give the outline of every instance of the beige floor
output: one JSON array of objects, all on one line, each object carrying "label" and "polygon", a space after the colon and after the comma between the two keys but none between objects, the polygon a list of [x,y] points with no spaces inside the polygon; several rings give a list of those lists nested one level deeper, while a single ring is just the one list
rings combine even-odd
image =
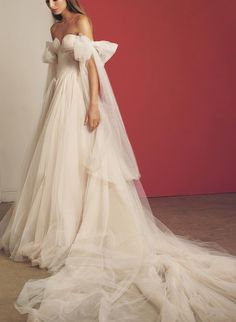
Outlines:
[{"label": "beige floor", "polygon": [[[229,193],[225,194],[205,195],[177,197],[169,197],[149,198],[150,203],[155,215],[173,231],[177,234],[182,235],[186,235],[194,239],[200,239],[206,241],[216,242],[229,251],[236,255],[236,193]],[[48,276],[46,270],[42,270],[35,267],[31,267],[29,263],[17,263],[12,261],[2,252],[0,252],[0,322],[25,322],[27,317],[19,315],[12,305],[22,287],[25,282],[29,279],[40,278]],[[0,203],[0,218],[3,217],[10,204],[8,203]]]}]

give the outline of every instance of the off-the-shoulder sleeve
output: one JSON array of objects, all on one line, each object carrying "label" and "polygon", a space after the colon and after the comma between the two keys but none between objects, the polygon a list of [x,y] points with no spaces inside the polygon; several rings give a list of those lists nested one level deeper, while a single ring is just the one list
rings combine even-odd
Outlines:
[{"label": "off-the-shoulder sleeve", "polygon": [[104,65],[111,57],[112,57],[116,50],[119,44],[108,41],[103,40],[99,41],[94,41],[90,39],[86,36],[84,35],[80,35],[82,36],[76,37],[74,44],[74,56],[75,60],[85,63],[91,56],[93,53],[95,49],[99,55],[100,58]]},{"label": "off-the-shoulder sleeve", "polygon": [[57,63],[57,54],[53,46],[53,43],[49,41],[47,41],[46,44],[42,59],[44,63],[55,64]]}]

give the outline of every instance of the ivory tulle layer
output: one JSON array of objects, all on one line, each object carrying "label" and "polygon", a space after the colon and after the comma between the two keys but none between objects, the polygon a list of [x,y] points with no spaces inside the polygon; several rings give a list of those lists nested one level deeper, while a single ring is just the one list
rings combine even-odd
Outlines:
[{"label": "ivory tulle layer", "polygon": [[208,244],[183,239],[165,231],[160,230],[151,219],[149,209],[142,204],[133,184],[125,182],[119,186],[103,183],[98,179],[91,177],[89,181],[89,192],[84,201],[86,206],[83,222],[63,267],[54,275],[45,279],[28,281],[19,296],[16,307],[21,313],[29,313],[29,321],[92,322],[152,322],[156,321],[167,322],[177,321],[186,322],[198,321],[209,322],[236,321],[236,281],[235,257],[220,252],[203,246]]},{"label": "ivory tulle layer", "polygon": [[[236,258],[215,244],[191,240],[174,234],[153,215],[139,179],[140,174],[103,64],[116,52],[117,44],[104,41],[92,41],[84,35],[77,35],[68,34],[60,43],[58,39],[46,43],[44,59],[49,65],[42,115],[35,138],[34,144],[28,155],[27,170],[16,202],[0,224],[0,245],[16,260],[30,259],[33,265],[48,268],[53,274],[48,278],[26,282],[14,305],[21,314],[28,313],[28,322],[211,322],[236,322]],[[101,121],[97,129],[91,133],[83,123],[88,103],[89,92],[87,68],[87,61],[91,56],[94,60],[99,75],[100,89],[99,107],[101,115]]]}]

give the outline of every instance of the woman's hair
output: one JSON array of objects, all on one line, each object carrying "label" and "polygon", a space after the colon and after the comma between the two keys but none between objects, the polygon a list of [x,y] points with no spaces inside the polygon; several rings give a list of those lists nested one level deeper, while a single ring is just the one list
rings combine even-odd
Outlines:
[{"label": "woman's hair", "polygon": [[[85,15],[86,15],[86,12],[85,11],[79,3],[79,0],[66,0],[67,5],[67,9],[72,12],[79,13]],[[57,15],[53,13],[52,12],[53,17],[57,20],[59,21],[62,20],[62,15]]]}]

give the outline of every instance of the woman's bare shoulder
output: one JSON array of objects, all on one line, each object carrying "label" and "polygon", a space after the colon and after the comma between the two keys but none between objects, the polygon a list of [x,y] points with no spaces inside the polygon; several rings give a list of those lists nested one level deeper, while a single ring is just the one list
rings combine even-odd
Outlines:
[{"label": "woman's bare shoulder", "polygon": [[75,22],[78,33],[82,33],[85,34],[92,39],[93,39],[93,28],[92,21],[90,17],[86,15],[84,15],[78,14]]},{"label": "woman's bare shoulder", "polygon": [[50,28],[50,32],[53,40],[55,33],[58,23],[59,22],[56,22],[54,23],[53,24]]},{"label": "woman's bare shoulder", "polygon": [[88,24],[92,25],[92,21],[90,17],[89,16],[84,14],[78,14],[80,13],[76,14],[76,18],[75,20],[77,24]]}]

